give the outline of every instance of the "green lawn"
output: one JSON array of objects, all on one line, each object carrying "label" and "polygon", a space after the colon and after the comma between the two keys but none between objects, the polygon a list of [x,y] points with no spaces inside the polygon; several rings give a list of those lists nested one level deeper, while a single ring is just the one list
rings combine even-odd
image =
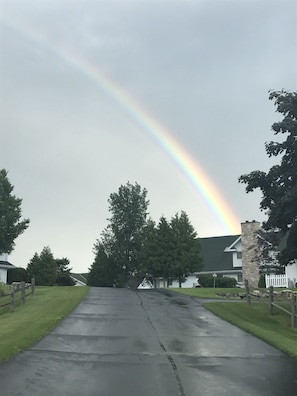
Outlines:
[{"label": "green lawn", "polygon": [[13,313],[9,313],[9,308],[0,308],[0,362],[6,360],[21,351],[29,347],[39,340],[54,328],[58,322],[67,316],[82,300],[89,293],[89,287],[36,287],[36,297],[34,300],[30,295],[26,300],[26,304],[23,306],[19,303]]},{"label": "green lawn", "polygon": [[[263,302],[257,302],[253,301],[250,307],[244,300],[241,302],[206,302],[202,305],[207,309],[223,319],[252,334],[281,350],[291,356],[297,359],[297,328],[291,328],[289,315],[275,308],[272,316],[269,315],[269,307],[267,303]],[[215,298],[214,289],[200,289],[178,289],[179,292],[190,296],[201,297]],[[240,289],[243,294],[245,289]],[[219,289],[223,291],[228,289]]]}]

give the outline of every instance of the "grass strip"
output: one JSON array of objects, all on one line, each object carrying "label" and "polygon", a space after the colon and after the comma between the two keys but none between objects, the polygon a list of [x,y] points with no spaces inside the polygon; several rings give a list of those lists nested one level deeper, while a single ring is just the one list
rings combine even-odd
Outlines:
[{"label": "grass strip", "polygon": [[[272,345],[291,356],[297,359],[297,328],[291,328],[291,316],[274,307],[274,314],[269,316],[269,308],[268,301],[254,302],[249,306],[244,300],[235,302],[230,301],[226,302],[227,298],[223,297],[221,302],[207,302],[207,299],[221,299],[216,293],[245,293],[245,289],[207,288],[171,288],[169,289],[192,297],[205,298],[206,302],[202,305],[210,311],[221,318]],[[280,300],[280,304],[290,310],[290,303],[284,302]]]},{"label": "grass strip", "polygon": [[221,297],[217,295],[218,293],[233,294],[243,294],[245,293],[245,289],[241,288],[172,288],[168,289],[171,291],[175,291],[189,296],[202,298],[213,299],[226,299],[225,297]]},{"label": "grass strip", "polygon": [[36,298],[28,297],[24,306],[18,304],[14,312],[10,313],[7,308],[0,309],[0,362],[4,361],[23,350],[28,348],[47,334],[76,307],[89,292],[89,287],[36,287]]},{"label": "grass strip", "polygon": [[230,302],[226,303],[222,302],[210,302],[202,304],[204,307],[216,315],[232,324],[261,339],[272,345],[291,356],[297,359],[297,328],[290,328],[290,316],[275,308],[275,312],[271,317],[269,314],[269,306],[265,303],[255,302],[250,306],[246,303]]}]

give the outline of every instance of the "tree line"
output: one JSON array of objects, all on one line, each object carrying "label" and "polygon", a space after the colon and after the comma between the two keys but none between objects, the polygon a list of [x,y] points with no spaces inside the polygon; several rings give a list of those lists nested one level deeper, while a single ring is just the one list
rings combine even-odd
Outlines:
[{"label": "tree line", "polygon": [[55,258],[50,248],[47,246],[43,248],[40,254],[36,252],[28,264],[26,268],[27,269],[18,267],[8,270],[8,283],[24,281],[30,282],[32,278],[35,278],[35,284],[38,286],[74,286],[75,282],[70,275],[72,269],[69,267],[70,261],[66,258]]},{"label": "tree line", "polygon": [[195,230],[185,212],[177,213],[168,221],[163,215],[156,224],[149,216],[148,207],[147,190],[137,183],[133,184],[129,182],[125,185],[121,185],[117,193],[112,193],[108,199],[110,216],[108,225],[101,234],[101,238],[97,240],[94,246],[95,260],[89,269],[88,284],[92,286],[110,286],[121,287],[125,285],[136,286],[144,277],[149,278],[155,284],[158,277],[165,279],[167,284],[172,279],[178,279],[180,285],[187,275],[202,268],[202,260],[200,252],[200,244]]}]

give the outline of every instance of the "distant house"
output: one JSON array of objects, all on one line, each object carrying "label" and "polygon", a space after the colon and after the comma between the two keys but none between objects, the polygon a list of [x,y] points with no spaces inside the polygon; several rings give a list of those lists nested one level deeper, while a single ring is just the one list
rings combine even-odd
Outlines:
[{"label": "distant house", "polygon": [[6,284],[7,282],[7,272],[10,268],[11,269],[16,267],[12,264],[8,262],[8,254],[5,253],[0,255],[0,283],[2,283]]},{"label": "distant house", "polygon": [[72,278],[75,283],[75,286],[86,286],[87,284],[87,280],[85,274],[70,273],[70,277]]},{"label": "distant house", "polygon": [[[243,279],[242,272],[242,250],[241,235],[228,235],[230,236],[225,236],[198,238],[201,246],[201,255],[203,259],[203,268],[201,271],[188,275],[182,285],[183,288],[195,287],[197,279],[201,275],[215,275],[225,277],[230,277],[236,279],[237,283],[242,283]],[[177,280],[171,280],[169,286],[170,287],[179,287]],[[162,278],[158,278],[157,287],[164,287],[164,282]]]},{"label": "distant house", "polygon": [[203,270],[195,274],[198,276],[207,274],[211,275],[215,274],[219,276],[230,277],[236,279],[237,282],[242,282],[242,252],[241,235],[230,235],[228,236],[224,236],[204,238],[200,238],[201,250],[201,254],[203,258]]},{"label": "distant house", "polygon": [[[201,249],[201,253],[203,260],[203,269],[199,272],[189,275],[181,287],[195,287],[195,280],[201,275],[214,275],[235,278],[238,284],[242,284],[247,279],[251,287],[258,287],[258,283],[260,275],[259,269],[260,267],[259,258],[257,253],[258,249],[258,244],[257,240],[260,227],[260,223],[256,221],[247,221],[241,224],[241,235],[220,236],[216,237],[199,238]],[[284,270],[284,275],[266,274],[266,286],[272,285],[276,287],[295,287],[297,280],[297,259],[295,262],[286,266]],[[178,281],[172,281],[169,287],[178,287]],[[159,287],[164,287],[164,281],[159,279]]]}]

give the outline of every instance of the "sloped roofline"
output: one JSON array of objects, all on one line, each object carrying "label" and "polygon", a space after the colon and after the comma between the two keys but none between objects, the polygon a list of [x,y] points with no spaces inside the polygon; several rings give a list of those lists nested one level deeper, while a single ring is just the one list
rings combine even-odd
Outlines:
[{"label": "sloped roofline", "polygon": [[15,266],[7,261],[0,261],[0,268],[7,269],[17,268]]},{"label": "sloped roofline", "polygon": [[241,234],[231,245],[226,247],[224,250],[224,252],[236,252],[237,250],[235,246],[241,241]]}]

